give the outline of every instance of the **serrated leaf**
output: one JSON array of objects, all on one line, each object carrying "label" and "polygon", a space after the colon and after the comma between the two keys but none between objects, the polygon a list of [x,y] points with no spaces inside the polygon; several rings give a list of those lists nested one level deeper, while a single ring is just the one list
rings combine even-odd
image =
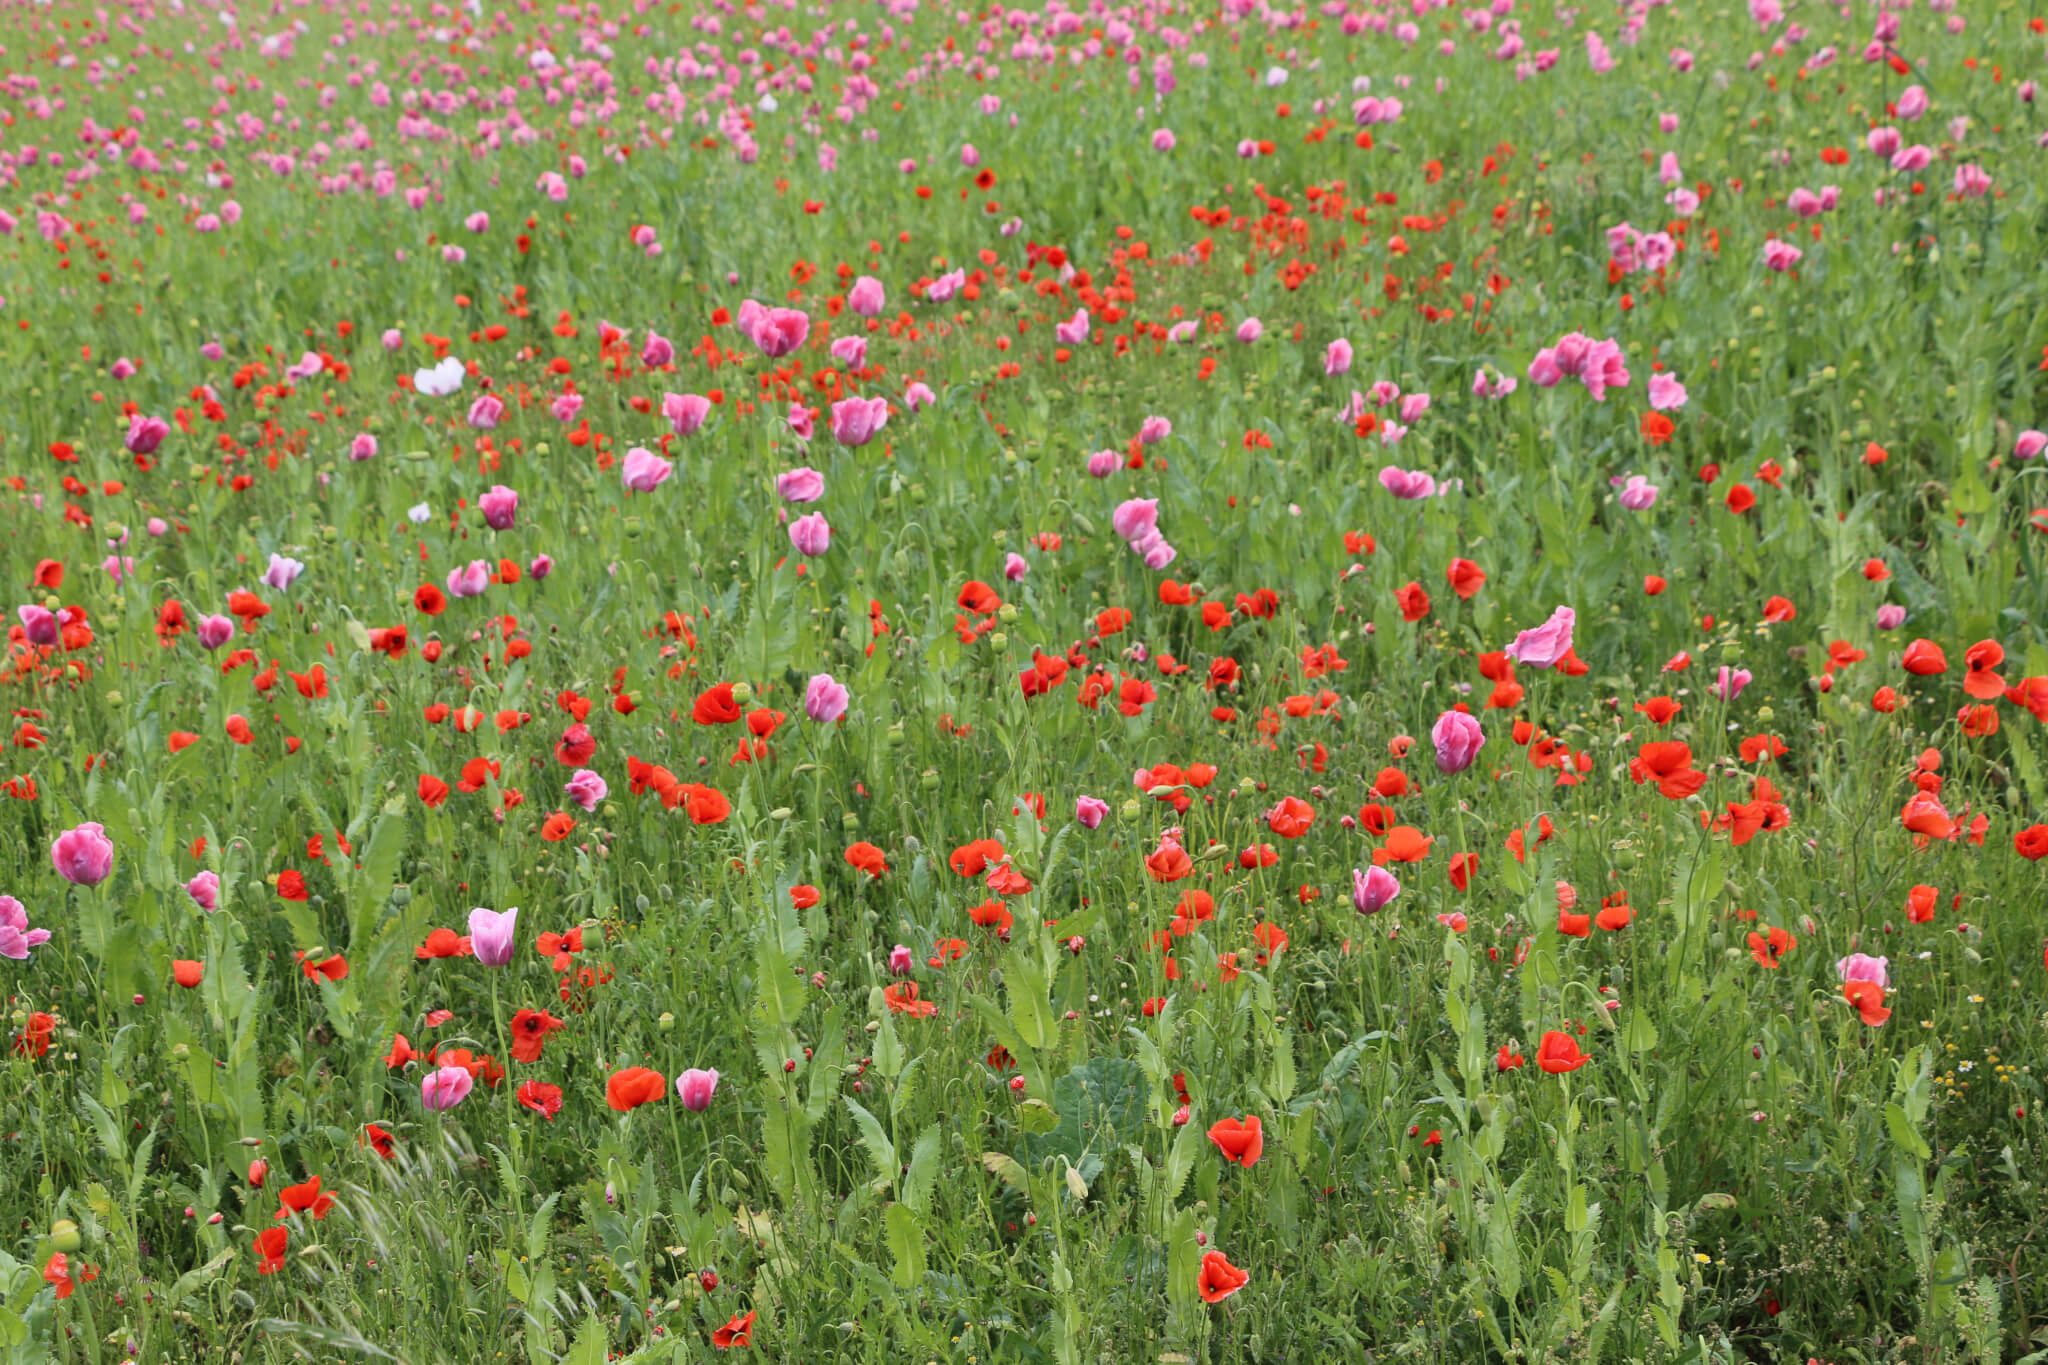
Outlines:
[{"label": "serrated leaf", "polygon": [[1028,1098],[1018,1105],[1018,1123],[1027,1133],[1036,1134],[1049,1133],[1059,1127],[1061,1120],[1059,1113],[1044,1101],[1036,1098]]},{"label": "serrated leaf", "polygon": [[894,1263],[894,1281],[901,1290],[915,1289],[924,1279],[926,1262],[923,1230],[919,1218],[904,1204],[900,1202],[889,1205],[885,1215],[885,1227],[888,1243]]},{"label": "serrated leaf", "polygon": [[532,1222],[526,1223],[526,1260],[537,1261],[547,1254],[547,1225],[555,1213],[555,1202],[562,1197],[558,1188],[532,1212]]},{"label": "serrated leaf", "polygon": [[1169,1206],[1177,1199],[1200,1154],[1203,1135],[1196,1125],[1191,1122],[1181,1126],[1169,1152],[1165,1168],[1164,1197]]},{"label": "serrated leaf", "polygon": [[854,1117],[862,1143],[876,1169],[877,1177],[894,1187],[898,1172],[898,1164],[894,1144],[877,1118],[863,1106],[850,1097],[843,1097],[843,1102]]},{"label": "serrated leaf", "polygon": [[941,1149],[941,1126],[935,1121],[926,1127],[915,1142],[908,1170],[902,1178],[901,1201],[919,1215],[928,1212]]},{"label": "serrated leaf", "polygon": [[569,1352],[562,1359],[562,1365],[606,1365],[609,1349],[608,1335],[603,1320],[594,1312],[586,1315]]},{"label": "serrated leaf", "polygon": [[996,1152],[984,1152],[981,1158],[982,1167],[1004,1184],[1021,1193],[1028,1193],[1028,1176],[1021,1164],[1007,1154]]},{"label": "serrated leaf", "polygon": [[196,1290],[216,1277],[220,1272],[238,1254],[234,1248],[224,1250],[202,1265],[185,1272],[171,1285],[166,1295],[166,1306],[174,1308]]},{"label": "serrated leaf", "polygon": [[1051,1047],[1058,1033],[1047,997],[1048,984],[1042,971],[1021,948],[1009,954],[1004,967],[1004,986],[1009,999],[1010,1015],[1019,1037],[1033,1050]]},{"label": "serrated leaf", "polygon": [[1193,1210],[1183,1210],[1175,1219],[1166,1236],[1168,1301],[1184,1319],[1199,1301],[1199,1288],[1201,1249],[1196,1239],[1196,1222]]},{"label": "serrated leaf", "polygon": [[755,984],[757,1017],[776,1030],[792,1028],[801,1016],[806,998],[803,987],[794,975],[777,935],[763,931],[756,939],[756,978]]},{"label": "serrated leaf", "polygon": [[1366,1046],[1375,1041],[1384,1040],[1392,1035],[1382,1030],[1375,1030],[1350,1041],[1329,1059],[1321,1071],[1319,1079],[1321,1087],[1333,1087],[1346,1079],[1357,1064]]},{"label": "serrated leaf", "polygon": [[1933,1153],[1925,1141],[1915,1130],[1905,1110],[1897,1102],[1888,1102],[1883,1112],[1888,1132],[1894,1145],[1923,1161],[1930,1159]]}]

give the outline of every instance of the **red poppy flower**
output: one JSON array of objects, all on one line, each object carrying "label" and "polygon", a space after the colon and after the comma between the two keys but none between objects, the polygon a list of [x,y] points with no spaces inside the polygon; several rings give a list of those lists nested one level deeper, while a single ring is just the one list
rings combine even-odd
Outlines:
[{"label": "red poppy flower", "polygon": [[666,1088],[665,1078],[659,1072],[643,1067],[630,1067],[614,1073],[607,1079],[606,1094],[609,1107],[623,1113],[661,1098]]},{"label": "red poppy flower", "polygon": [[1582,1053],[1574,1038],[1564,1033],[1553,1030],[1545,1032],[1540,1041],[1537,1061],[1540,1069],[1549,1074],[1559,1074],[1575,1071],[1591,1059]]},{"label": "red poppy flower", "polygon": [[720,1350],[749,1346],[751,1341],[751,1330],[757,1315],[757,1310],[751,1310],[743,1315],[735,1315],[723,1326],[715,1330],[712,1337],[713,1345]]},{"label": "red poppy flower", "polygon": [[1316,812],[1308,803],[1296,797],[1288,796],[1266,813],[1267,823],[1272,832],[1286,839],[1298,839],[1308,832],[1314,821]]},{"label": "red poppy flower", "polygon": [[372,1149],[381,1159],[390,1160],[395,1156],[395,1137],[376,1123],[366,1123],[361,1134],[361,1141]]},{"label": "red poppy flower", "polygon": [[554,1116],[561,1108],[562,1092],[559,1086],[543,1082],[530,1080],[520,1086],[515,1095],[518,1104],[540,1114],[551,1121]]},{"label": "red poppy flower", "polygon": [[1843,984],[1844,999],[1856,1009],[1862,1022],[1869,1027],[1880,1027],[1891,1016],[1891,1010],[1884,1005],[1885,989],[1874,982],[1865,980],[1851,980]]},{"label": "red poppy flower", "polygon": [[1248,1168],[1256,1164],[1264,1151],[1261,1119],[1255,1115],[1249,1115],[1241,1119],[1228,1117],[1218,1120],[1208,1131],[1208,1137],[1216,1146],[1226,1161]]},{"label": "red poppy flower", "polygon": [[317,961],[311,959],[308,953],[301,951],[295,955],[305,977],[309,980],[321,975],[334,982],[338,982],[346,978],[350,969],[344,957],[338,953]]},{"label": "red poppy flower", "polygon": [[1688,744],[1677,741],[1654,741],[1640,746],[1638,757],[1630,762],[1631,777],[1639,785],[1653,778],[1657,781],[1660,794],[1668,799],[1679,800],[1694,794],[1704,785],[1705,775],[1692,769],[1692,755]]},{"label": "red poppy flower", "polygon": [[425,940],[414,952],[417,960],[428,960],[472,956],[473,947],[469,938],[451,929],[443,927],[431,931]]},{"label": "red poppy flower", "polygon": [[1763,933],[1751,932],[1747,935],[1747,943],[1753,959],[1762,967],[1775,970],[1781,965],[1784,955],[1796,947],[1799,940],[1781,927],[1771,927]]},{"label": "red poppy flower", "polygon": [[844,854],[845,860],[849,865],[873,878],[878,878],[889,870],[882,850],[871,843],[860,841],[848,847]]},{"label": "red poppy flower", "polygon": [[280,1192],[281,1205],[276,1215],[276,1221],[283,1221],[294,1214],[305,1213],[317,1220],[325,1217],[337,1199],[331,1192],[322,1192],[322,1178],[316,1176],[301,1184],[284,1187]]},{"label": "red poppy flower", "polygon": [[955,848],[949,858],[949,865],[959,876],[971,878],[981,876],[991,862],[998,862],[1006,856],[1004,845],[997,839],[979,839]]},{"label": "red poppy flower", "polygon": [[742,718],[742,711],[733,694],[733,684],[719,683],[698,696],[693,706],[692,717],[698,725],[718,725],[739,722]]},{"label": "red poppy flower", "polygon": [[1924,638],[1919,638],[1909,643],[1902,657],[1902,665],[1908,673],[1918,676],[1928,676],[1940,674],[1947,669],[1945,655],[1938,645]]},{"label": "red poppy flower", "polygon": [[256,1234],[253,1247],[259,1256],[258,1273],[265,1275],[276,1273],[286,1265],[284,1258],[290,1231],[284,1227],[270,1227]]},{"label": "red poppy flower", "polygon": [[522,1008],[512,1017],[510,1024],[512,1039],[510,1050],[515,1061],[530,1064],[541,1059],[547,1036],[565,1027],[566,1021],[554,1017],[545,1011]]},{"label": "red poppy flower", "polygon": [[928,1017],[936,1013],[936,1003],[919,999],[919,988],[916,982],[902,982],[884,988],[883,995],[886,1006],[893,1013],[909,1014],[914,1017]]},{"label": "red poppy flower", "polygon": [[1414,827],[1407,825],[1398,825],[1389,831],[1386,843],[1382,849],[1376,851],[1375,862],[1381,861],[1380,855],[1384,854],[1385,860],[1404,863],[1420,862],[1428,857],[1434,836],[1426,836]]},{"label": "red poppy flower", "polygon": [[1220,1251],[1209,1251],[1203,1256],[1197,1289],[1206,1303],[1220,1302],[1240,1290],[1249,1280],[1248,1272],[1232,1265]]},{"label": "red poppy flower", "polygon": [[1144,863],[1148,874],[1153,880],[1168,884],[1182,879],[1191,874],[1193,869],[1192,859],[1177,843],[1162,842],[1161,846],[1145,858]]},{"label": "red poppy flower", "polygon": [[1446,570],[1446,578],[1456,595],[1462,600],[1469,600],[1483,587],[1487,579],[1485,572],[1473,561],[1462,558],[1454,558]]}]

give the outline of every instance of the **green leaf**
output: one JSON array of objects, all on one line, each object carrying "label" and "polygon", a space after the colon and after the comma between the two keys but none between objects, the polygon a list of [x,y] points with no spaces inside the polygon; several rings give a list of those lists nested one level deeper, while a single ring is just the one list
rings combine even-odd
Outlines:
[{"label": "green leaf", "polygon": [[916,1140],[907,1172],[902,1178],[901,1189],[902,1202],[918,1214],[928,1213],[941,1149],[941,1131],[939,1123],[935,1121],[926,1127]]},{"label": "green leaf", "polygon": [[778,1030],[792,1028],[801,1017],[806,997],[801,983],[796,979],[777,936],[764,931],[758,937],[756,947],[756,1011],[758,1019]]},{"label": "green leaf", "polygon": [[510,1248],[502,1248],[496,1252],[495,1257],[500,1273],[504,1277],[507,1295],[516,1302],[523,1303],[530,1302],[532,1287],[523,1266]]},{"label": "green leaf", "polygon": [[906,1063],[906,1054],[882,997],[880,987],[874,987],[871,993],[871,1008],[878,1022],[873,1054],[875,1069],[883,1078],[893,1080],[904,1071]]},{"label": "green leaf", "polygon": [[755,603],[741,634],[733,661],[735,676],[756,684],[777,679],[792,657],[797,639],[797,614],[779,600],[780,575],[771,572],[761,577],[755,596]]},{"label": "green leaf", "polygon": [[1174,1221],[1166,1236],[1168,1301],[1184,1320],[1198,1310],[1201,1249],[1196,1239],[1197,1230],[1194,1210],[1183,1210]]},{"label": "green leaf", "polygon": [[407,823],[402,803],[395,814],[387,810],[376,822],[361,860],[361,869],[350,892],[351,903],[349,950],[357,952],[370,942],[379,919],[390,897],[397,867],[405,848]]},{"label": "green leaf", "polygon": [[1032,1049],[1044,1049],[1052,1046],[1058,1034],[1048,999],[1048,983],[1038,965],[1020,948],[1011,952],[1005,962],[1003,978],[1012,1020],[1022,1041]]},{"label": "green leaf", "polygon": [[1165,1168],[1164,1197],[1169,1205],[1177,1199],[1200,1154],[1204,1138],[1202,1133],[1193,1122],[1181,1126],[1169,1152]]},{"label": "green leaf", "polygon": [[1349,1077],[1366,1047],[1371,1043],[1389,1038],[1390,1034],[1382,1030],[1375,1030],[1352,1040],[1332,1056],[1322,1069],[1319,1079],[1321,1087],[1334,1087]]},{"label": "green leaf", "polygon": [[1028,1175],[1022,1166],[1011,1156],[998,1152],[985,1152],[980,1159],[985,1170],[994,1175],[1003,1183],[1019,1193],[1028,1193],[1029,1187]]},{"label": "green leaf", "polygon": [[1625,1047],[1632,1052],[1640,1054],[1654,1050],[1658,1046],[1659,1037],[1657,1031],[1646,1010],[1638,1005],[1630,1010],[1622,1031],[1622,1039]]},{"label": "green leaf", "polygon": [[889,1205],[885,1214],[885,1225],[888,1243],[894,1262],[894,1281],[900,1289],[909,1290],[918,1287],[925,1277],[926,1259],[923,1230],[916,1214],[901,1202]]},{"label": "green leaf", "polygon": [[1143,1131],[1145,1112],[1145,1077],[1137,1063],[1121,1058],[1097,1057],[1063,1075],[1054,1083],[1052,1105],[1059,1115],[1059,1124],[1049,1132],[1028,1137],[1029,1159],[1035,1164],[1052,1155],[1063,1155],[1077,1164],[1086,1151],[1111,1148],[1120,1138],[1136,1139]]},{"label": "green leaf", "polygon": [[844,1097],[843,1102],[854,1117],[860,1134],[860,1139],[876,1169],[877,1177],[895,1187],[898,1163],[894,1144],[876,1117],[851,1097]]},{"label": "green leaf", "polygon": [[174,1308],[196,1290],[216,1277],[219,1273],[238,1253],[232,1248],[224,1250],[202,1265],[182,1273],[168,1290],[166,1296],[166,1307]]},{"label": "green leaf", "polygon": [[1888,1102],[1883,1112],[1888,1132],[1894,1145],[1923,1161],[1930,1159],[1932,1152],[1925,1140],[1916,1132],[1905,1110],[1897,1102]]},{"label": "green leaf", "polygon": [[603,1321],[597,1313],[593,1312],[586,1315],[570,1350],[562,1359],[562,1365],[606,1365],[609,1349],[608,1335]]},{"label": "green leaf", "polygon": [[1024,1100],[1018,1107],[1018,1123],[1029,1134],[1049,1133],[1060,1127],[1060,1114],[1044,1101],[1034,1097]]}]

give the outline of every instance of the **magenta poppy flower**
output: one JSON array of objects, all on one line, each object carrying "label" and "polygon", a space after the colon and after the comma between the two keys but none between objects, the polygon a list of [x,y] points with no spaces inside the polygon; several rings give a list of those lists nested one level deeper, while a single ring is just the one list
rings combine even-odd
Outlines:
[{"label": "magenta poppy flower", "polygon": [[52,862],[59,876],[75,885],[97,886],[111,874],[115,847],[99,822],[84,822],[76,827],[61,834],[53,844],[51,851]]},{"label": "magenta poppy flower", "polygon": [[1519,663],[1538,669],[1552,668],[1572,650],[1575,613],[1570,607],[1560,606],[1538,627],[1520,632],[1504,652]]}]

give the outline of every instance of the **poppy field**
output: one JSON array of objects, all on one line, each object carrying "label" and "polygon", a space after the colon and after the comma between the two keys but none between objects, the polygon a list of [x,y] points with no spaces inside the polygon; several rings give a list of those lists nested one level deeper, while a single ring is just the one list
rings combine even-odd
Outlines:
[{"label": "poppy field", "polygon": [[2027,0],[1765,0],[930,3],[54,0],[0,11],[0,679],[0,1362],[1375,1362],[2048,1361],[2043,1093],[2048,1017],[2048,111],[2048,20]]}]

